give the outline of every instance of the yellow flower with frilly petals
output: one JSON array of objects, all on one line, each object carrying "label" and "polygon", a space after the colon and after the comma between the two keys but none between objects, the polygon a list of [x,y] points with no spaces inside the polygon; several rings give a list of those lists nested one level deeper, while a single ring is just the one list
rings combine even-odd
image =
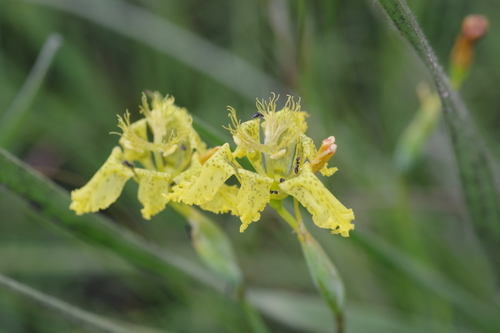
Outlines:
[{"label": "yellow flower with frilly petals", "polygon": [[[229,108],[232,125],[229,129],[238,148],[232,153],[228,144],[223,145],[202,165],[198,165],[196,171],[191,171],[190,177],[182,179],[167,197],[171,200],[188,204],[205,205],[217,196],[224,195],[227,190],[222,188],[228,178],[234,175],[242,185],[236,195],[237,206],[227,210],[240,217],[242,224],[239,231],[244,231],[250,223],[260,219],[260,213],[270,200],[281,200],[290,195],[296,198],[312,215],[314,223],[322,228],[326,228],[347,237],[354,226],[351,222],[354,218],[354,214],[337,200],[315,175],[318,170],[325,176],[331,176],[337,169],[327,167],[327,162],[336,151],[335,138],[331,137],[323,141],[321,148],[317,151],[312,140],[304,134],[307,127],[305,120],[307,114],[301,110],[300,103],[289,97],[283,109],[276,112],[276,98],[272,97],[269,102],[257,101],[258,111],[252,120],[241,123],[236,116],[236,110]],[[235,158],[247,157],[256,172],[244,170]],[[233,189],[230,196],[234,198],[235,194]]]},{"label": "yellow flower with frilly petals", "polygon": [[[175,183],[171,180],[177,177],[188,168],[190,164],[200,165],[199,158],[206,153],[206,146],[192,127],[192,120],[186,109],[176,106],[172,97],[163,97],[157,92],[152,94],[151,109],[144,94],[141,110],[145,117],[131,124],[129,112],[122,117],[118,116],[119,126],[124,133],[116,133],[121,135],[119,142],[123,149],[115,147],[107,161],[84,187],[72,191],[71,195],[72,201],[70,208],[79,215],[107,208],[118,198],[126,182],[131,178],[139,183],[138,198],[143,206],[141,213],[146,220],[164,209],[168,201],[164,194],[169,192]],[[216,197],[208,207],[215,211],[224,213],[237,205],[230,196]],[[148,140],[148,131],[153,140]],[[134,162],[140,165],[135,166]]]}]

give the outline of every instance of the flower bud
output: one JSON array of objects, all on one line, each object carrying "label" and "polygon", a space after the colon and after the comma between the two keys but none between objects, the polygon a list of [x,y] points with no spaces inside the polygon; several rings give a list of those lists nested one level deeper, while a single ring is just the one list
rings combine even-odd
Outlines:
[{"label": "flower bud", "polygon": [[345,304],[345,293],[343,283],[334,265],[317,241],[309,233],[303,224],[301,224],[299,238],[309,271],[316,287],[332,311],[336,316],[338,329],[343,325],[343,316]]},{"label": "flower bud", "polygon": [[485,35],[489,28],[489,21],[485,16],[479,15],[470,15],[463,19],[461,31],[457,38],[451,54],[451,66],[450,75],[452,84],[456,89],[460,86],[470,67],[474,58],[474,44]]}]

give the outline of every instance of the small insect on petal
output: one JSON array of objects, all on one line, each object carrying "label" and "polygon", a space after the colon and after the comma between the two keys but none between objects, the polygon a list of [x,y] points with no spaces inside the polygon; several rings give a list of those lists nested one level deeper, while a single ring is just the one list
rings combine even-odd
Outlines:
[{"label": "small insect on petal", "polygon": [[254,118],[260,118],[265,116],[261,113],[259,112],[257,112],[253,114],[252,117],[252,118],[256,119]]}]

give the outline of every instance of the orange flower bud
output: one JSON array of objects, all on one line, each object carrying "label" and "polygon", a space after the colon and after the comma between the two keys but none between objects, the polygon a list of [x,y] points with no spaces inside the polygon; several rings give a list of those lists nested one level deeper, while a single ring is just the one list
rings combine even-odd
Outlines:
[{"label": "orange flower bud", "polygon": [[318,152],[315,157],[311,163],[314,173],[320,170],[328,161],[334,154],[336,152],[337,146],[335,143],[335,137],[331,136],[330,137],[322,141],[322,144]]}]

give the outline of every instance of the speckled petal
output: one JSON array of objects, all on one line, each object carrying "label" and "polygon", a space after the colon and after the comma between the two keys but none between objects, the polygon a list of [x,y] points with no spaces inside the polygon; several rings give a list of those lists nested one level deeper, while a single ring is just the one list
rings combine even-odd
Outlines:
[{"label": "speckled petal", "polygon": [[218,214],[223,213],[231,212],[233,215],[237,215],[237,196],[239,188],[236,185],[230,186],[224,184],[216,193],[211,201],[205,203],[199,206],[204,210],[210,211]]},{"label": "speckled petal", "polygon": [[199,205],[203,204],[213,199],[215,195],[228,178],[235,174],[236,170],[235,166],[235,162],[228,144],[226,143],[211,157],[207,161],[201,168],[199,175],[192,175],[190,180],[181,181],[179,185],[175,186],[172,193],[168,196],[170,200],[177,202],[183,202],[190,205],[194,204]]},{"label": "speckled petal", "polygon": [[157,214],[163,210],[168,202],[168,199],[161,194],[169,192],[170,175],[166,173],[156,171],[141,169],[134,169],[139,179],[138,199],[144,207],[141,211],[143,218],[149,220],[153,216]]},{"label": "speckled petal", "polygon": [[302,132],[299,136],[299,142],[297,146],[297,151],[296,155],[301,157],[302,161],[303,162],[305,162],[307,158],[310,161],[312,161],[317,153],[317,151],[313,140],[304,134]]},{"label": "speckled petal", "polygon": [[345,237],[349,237],[349,231],[354,229],[354,225],[349,222],[355,218],[352,210],[345,207],[336,199],[313,173],[310,164],[306,163],[298,177],[291,179],[279,184],[280,188],[285,192],[295,197],[311,214],[316,225],[322,228],[332,229],[332,233],[339,234]]},{"label": "speckled petal", "polygon": [[133,171],[122,164],[122,152],[119,147],[115,147],[107,160],[104,164],[84,187],[75,190],[71,192],[72,201],[70,205],[70,209],[74,210],[78,216],[85,213],[94,212],[109,207],[120,195],[125,184],[133,175]]},{"label": "speckled petal", "polygon": [[251,222],[258,221],[260,218],[260,211],[262,211],[270,200],[270,189],[273,182],[271,178],[252,172],[243,169],[239,169],[238,171],[241,181],[241,188],[238,194],[238,213],[242,222],[239,232],[243,232]]}]

